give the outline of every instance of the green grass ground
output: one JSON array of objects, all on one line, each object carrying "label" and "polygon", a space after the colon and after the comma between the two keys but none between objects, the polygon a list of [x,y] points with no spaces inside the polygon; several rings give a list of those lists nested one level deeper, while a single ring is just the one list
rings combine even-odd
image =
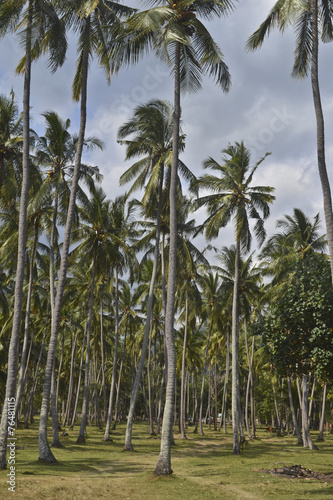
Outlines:
[{"label": "green grass ground", "polygon": [[313,452],[297,446],[295,438],[289,435],[281,438],[259,429],[259,439],[247,442],[241,455],[236,457],[232,453],[231,433],[226,435],[206,429],[203,437],[193,434],[190,427],[187,440],[181,440],[175,431],[176,444],[172,451],[172,465],[174,472],[173,476],[156,478],[153,474],[159,451],[160,438],[148,436],[148,424],[135,422],[133,440],[135,452],[123,452],[125,426],[120,424],[112,435],[113,442],[102,442],[103,433],[94,427],[88,428],[87,444],[80,445],[76,444],[78,428],[68,432],[70,436],[61,438],[65,448],[53,450],[59,463],[52,465],[38,463],[38,423],[27,430],[19,429],[16,434],[16,484],[15,493],[8,491],[7,476],[8,471],[0,471],[0,499],[12,498],[25,500],[38,499],[81,500],[85,499],[142,500],[180,500],[249,499],[253,500],[280,499],[296,500],[315,499],[333,499],[333,483],[325,480],[290,479],[265,473],[261,469],[271,469],[299,464],[314,471],[327,474],[333,474],[333,435],[326,434],[324,442],[319,444],[321,450]]}]

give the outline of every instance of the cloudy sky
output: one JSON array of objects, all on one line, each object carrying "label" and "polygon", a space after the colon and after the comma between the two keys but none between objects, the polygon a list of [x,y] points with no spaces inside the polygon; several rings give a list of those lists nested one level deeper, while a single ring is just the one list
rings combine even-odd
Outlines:
[{"label": "cloudy sky", "polygon": [[[204,79],[202,90],[197,93],[182,96],[182,110],[183,130],[187,137],[183,160],[197,176],[203,173],[202,162],[209,156],[221,161],[221,151],[230,143],[243,140],[252,150],[253,163],[267,152],[271,152],[256,173],[255,184],[275,186],[276,200],[271,210],[271,216],[266,225],[269,234],[274,233],[276,218],[292,213],[293,207],[301,208],[310,218],[320,211],[325,232],[322,210],[322,197],[316,161],[316,133],[310,79],[299,81],[290,77],[293,62],[294,34],[291,28],[283,34],[273,32],[260,50],[254,53],[247,53],[245,49],[246,39],[259,27],[276,0],[248,0],[237,2],[235,11],[225,19],[205,24],[221,48],[232,77],[232,88],[226,95],[208,79]],[[99,166],[104,176],[103,187],[110,199],[124,192],[119,186],[119,177],[131,164],[124,161],[125,149],[116,142],[118,127],[131,117],[135,107],[154,98],[172,100],[173,84],[169,69],[153,57],[147,57],[134,67],[122,70],[108,87],[102,70],[92,63],[89,77],[87,135],[95,135],[104,141],[104,151],[92,153],[86,160]],[[44,120],[40,113],[54,109],[63,119],[70,118],[72,122],[72,133],[78,130],[79,106],[71,101],[71,86],[75,64],[75,40],[71,38],[67,62],[55,75],[50,75],[45,59],[34,64],[32,74],[32,126],[40,135],[44,134]],[[332,174],[333,151],[332,140],[333,133],[332,60],[332,44],[320,46],[320,79],[326,129],[327,166]],[[14,75],[15,68],[21,56],[21,50],[14,35],[1,41],[0,93],[8,95],[12,87],[21,103],[23,79]],[[218,239],[212,243],[220,248],[233,242],[232,228],[222,230]],[[146,2],[132,1],[124,3],[143,8]]]}]

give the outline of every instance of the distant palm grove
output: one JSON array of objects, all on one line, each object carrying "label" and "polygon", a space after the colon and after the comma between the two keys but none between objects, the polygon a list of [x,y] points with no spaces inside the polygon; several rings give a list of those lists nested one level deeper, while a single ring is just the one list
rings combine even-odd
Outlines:
[{"label": "distant palm grove", "polygon": [[[321,105],[318,74],[318,51],[321,41],[328,42],[333,39],[333,0],[278,0],[256,32],[248,37],[247,50],[257,50],[274,27],[282,31],[290,24],[296,31],[295,61],[291,76],[302,78],[310,75],[317,134],[318,182],[322,185],[324,221],[322,226],[318,214],[306,214],[297,207],[277,220],[275,233],[266,238],[265,224],[275,199],[273,186],[257,185],[257,171],[264,167],[269,152],[256,159],[242,137],[236,143],[222,144],[220,157],[202,158],[202,176],[195,176],[181,158],[186,146],[185,123],[180,122],[182,93],[200,90],[203,74],[211,77],[224,93],[231,87],[231,77],[222,52],[204,24],[217,17],[223,25],[238,5],[230,0],[147,0],[146,7],[136,10],[116,0],[0,1],[0,35],[16,32],[23,53],[16,70],[22,75],[23,103],[19,103],[12,89],[0,97],[0,468],[7,469],[8,440],[19,426],[28,427],[36,419],[39,423],[39,458],[42,463],[56,462],[63,428],[77,433],[77,443],[85,443],[88,426],[103,428],[104,440],[109,442],[118,422],[125,422],[124,451],[136,449],[132,431],[139,419],[149,421],[149,434],[161,436],[160,454],[156,458],[155,475],[171,475],[173,439],[185,439],[191,433],[203,434],[207,425],[234,436],[230,452],[239,455],[245,440],[255,439],[258,426],[279,434],[292,432],[299,444],[316,450],[315,440],[324,440],[324,429],[333,431],[333,294],[332,283],[333,219],[331,195],[325,160],[324,112]],[[174,89],[174,102],[165,101],[161,95],[132,109],[132,116],[118,129],[118,140],[131,167],[124,169],[119,181],[127,193],[111,201],[106,195],[99,167],[85,162],[86,151],[104,146],[98,137],[87,137],[85,132],[89,107],[87,92],[90,62],[95,59],[109,79],[127,66],[137,64],[150,52],[169,66]],[[49,109],[43,114],[44,134],[38,135],[30,126],[30,89],[35,60],[46,53],[51,73],[57,71],[65,61],[68,42],[77,41],[77,61],[72,84],[73,99],[81,111],[78,131],[73,133],[70,120]],[[226,226],[233,227],[234,245],[216,246]]]}]

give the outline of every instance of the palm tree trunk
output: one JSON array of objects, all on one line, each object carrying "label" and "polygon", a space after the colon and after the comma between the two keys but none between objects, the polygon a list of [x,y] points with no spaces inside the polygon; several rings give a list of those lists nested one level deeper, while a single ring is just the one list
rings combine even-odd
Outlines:
[{"label": "palm tree trunk", "polygon": [[182,439],[186,439],[185,426],[185,399],[184,395],[185,387],[185,374],[186,352],[187,337],[188,329],[188,290],[186,290],[185,309],[185,320],[184,335],[183,346],[182,357],[181,380],[181,385],[180,408],[180,430]]},{"label": "palm tree trunk", "polygon": [[147,314],[144,334],[140,357],[134,382],[132,386],[130,405],[128,415],[125,439],[124,451],[133,451],[132,438],[132,432],[135,408],[140,382],[142,372],[146,356],[153,308],[154,290],[158,267],[160,236],[160,225],[162,202],[162,195],[164,172],[163,174],[163,167],[160,172],[159,185],[159,190],[156,233],[156,237],[153,268],[150,284],[147,306]]},{"label": "palm tree trunk", "polygon": [[21,322],[23,295],[23,286],[25,271],[25,263],[26,241],[27,228],[26,224],[27,216],[27,209],[29,194],[30,128],[30,99],[31,65],[32,5],[32,0],[29,0],[27,21],[26,28],[25,53],[25,65],[23,99],[23,132],[22,181],[19,216],[18,255],[16,274],[14,302],[14,312],[11,338],[8,353],[7,375],[6,388],[0,427],[0,469],[6,469],[7,463],[6,459],[7,443],[8,434],[12,437],[15,431],[15,416],[9,415],[8,402],[15,403],[16,389],[16,384],[18,368],[19,342]]},{"label": "palm tree trunk", "polygon": [[79,330],[77,330],[75,334],[75,335],[72,347],[71,358],[70,374],[69,385],[69,389],[66,407],[64,418],[62,423],[63,427],[69,422],[70,415],[70,411],[73,394],[74,384],[74,373],[75,357],[75,353],[78,334]]},{"label": "palm tree trunk", "polygon": [[172,159],[169,200],[170,202],[170,230],[169,253],[169,261],[165,326],[168,365],[166,395],[159,459],[154,472],[155,475],[169,475],[172,473],[171,464],[171,445],[173,438],[173,417],[175,389],[176,367],[176,352],[174,338],[174,325],[175,297],[177,249],[177,177],[180,121],[180,43],[176,41],[174,74],[175,78],[174,89],[174,109],[173,126]]},{"label": "palm tree trunk", "polygon": [[327,384],[325,383],[324,385],[322,399],[321,413],[319,427],[319,435],[317,441],[324,441],[324,433],[325,413],[326,398],[327,388]]},{"label": "palm tree trunk", "polygon": [[37,246],[38,238],[38,217],[36,217],[35,222],[35,229],[33,245],[30,260],[29,279],[27,299],[25,318],[24,331],[24,335],[20,367],[16,395],[16,420],[18,421],[21,404],[22,401],[24,381],[24,376],[26,365],[26,360],[28,348],[29,326],[30,322],[31,302],[32,297],[33,275],[34,266]]},{"label": "palm tree trunk", "polygon": [[253,351],[252,349],[252,351],[251,358],[250,359],[248,344],[247,327],[247,323],[245,318],[244,322],[244,326],[245,346],[249,369],[247,384],[246,391],[244,415],[245,420],[245,424],[248,436],[250,439],[253,438],[252,434],[251,434],[249,425],[248,412],[249,396],[250,388],[253,384],[252,373]]},{"label": "palm tree trunk", "polygon": [[211,332],[211,328],[209,328],[206,346],[205,352],[205,356],[203,368],[202,382],[201,389],[200,398],[199,419],[199,435],[202,436],[204,435],[202,424],[202,420],[203,420],[202,416],[203,412],[203,400],[204,390],[205,378],[207,367],[208,352],[209,346],[210,336]]},{"label": "palm tree trunk", "polygon": [[[57,339],[60,323],[62,303],[66,279],[70,241],[72,225],[74,219],[76,195],[80,173],[80,168],[83,148],[85,135],[86,119],[88,67],[89,53],[85,49],[82,60],[82,79],[81,96],[80,119],[80,124],[72,183],[64,236],[60,268],[54,312],[54,318],[52,318],[51,335],[48,352],[44,383],[43,394],[40,416],[39,435],[39,459],[48,463],[54,463],[56,460],[49,446],[47,438],[47,428],[48,410],[50,398],[52,368],[56,350]],[[90,23],[90,19],[88,17],[85,22]]]},{"label": "palm tree trunk", "polygon": [[311,79],[313,98],[317,127],[317,157],[319,174],[323,193],[323,202],[327,239],[330,257],[331,273],[333,283],[333,214],[331,192],[329,180],[327,172],[325,154],[325,138],[324,121],[319,84],[318,69],[318,49],[319,45],[318,26],[318,0],[312,0],[312,42]]},{"label": "palm tree trunk", "polygon": [[37,383],[37,379],[39,372],[39,368],[41,361],[43,353],[47,329],[45,327],[41,346],[37,363],[35,370],[34,377],[31,389],[29,395],[27,407],[25,414],[25,420],[24,424],[25,428],[28,428],[29,419],[29,415],[32,407],[33,399],[36,388]]},{"label": "palm tree trunk", "polygon": [[86,354],[85,365],[85,372],[84,387],[82,403],[82,415],[79,433],[77,440],[77,443],[84,443],[87,423],[88,413],[89,386],[90,357],[90,347],[92,320],[94,297],[95,273],[96,264],[96,260],[94,257],[93,264],[90,293],[89,304],[89,308],[87,326]]},{"label": "palm tree trunk", "polygon": [[51,386],[51,407],[52,427],[53,439],[51,447],[61,448],[62,446],[59,437],[59,425],[57,407],[56,387],[55,376],[55,362],[54,364],[52,373]]},{"label": "palm tree trunk", "polygon": [[240,455],[240,444],[238,430],[239,430],[240,416],[239,412],[240,402],[239,364],[239,308],[238,304],[239,300],[239,273],[240,251],[240,242],[237,238],[236,245],[235,268],[233,300],[232,313],[232,414],[233,436],[233,454]]},{"label": "palm tree trunk", "polygon": [[221,414],[220,429],[221,430],[222,423],[223,421],[223,425],[224,433],[227,433],[226,426],[227,404],[227,397],[229,381],[230,356],[230,330],[229,325],[227,330],[226,353],[226,364],[225,377],[224,384],[223,401]]},{"label": "palm tree trunk", "polygon": [[301,433],[298,424],[297,417],[294,406],[292,394],[292,390],[291,381],[290,377],[287,377],[289,398],[290,408],[292,415],[295,432],[298,440],[298,445],[303,445],[303,441]]},{"label": "palm tree trunk", "polygon": [[105,366],[104,345],[104,339],[103,318],[103,301],[101,298],[100,305],[100,327],[101,349],[101,356],[102,378],[102,390],[103,394],[104,412],[104,421],[106,421],[107,415],[107,398],[106,394],[105,373]]},{"label": "palm tree trunk", "polygon": [[75,401],[72,418],[71,424],[70,428],[73,429],[75,423],[77,411],[78,403],[80,392],[81,381],[82,375],[83,361],[85,344],[87,329],[87,324],[86,322],[85,326],[82,343],[81,356],[80,360],[79,373],[77,385],[77,389],[76,394]]},{"label": "palm tree trunk", "polygon": [[311,450],[317,450],[318,448],[313,442],[310,433],[309,427],[308,408],[308,391],[307,376],[303,373],[302,380],[302,420],[303,442],[303,447],[307,447]]},{"label": "palm tree trunk", "polygon": [[149,432],[151,436],[155,435],[153,419],[153,407],[152,400],[151,379],[150,369],[151,359],[151,347],[152,329],[151,329],[149,337],[148,353],[147,370],[148,392],[148,399],[149,421]]},{"label": "palm tree trunk", "polygon": [[105,433],[103,439],[105,441],[110,440],[110,434],[111,424],[113,417],[114,398],[115,394],[116,382],[117,364],[118,352],[119,323],[119,316],[118,285],[118,270],[115,266],[115,340],[114,345],[113,368],[111,386],[110,390],[108,411],[107,415]]},{"label": "palm tree trunk", "polygon": [[119,370],[117,388],[116,394],[115,411],[115,416],[114,423],[112,429],[113,430],[115,430],[118,416],[118,408],[120,389],[121,380],[122,376],[122,372],[126,350],[127,327],[126,325],[124,338],[123,351]]}]

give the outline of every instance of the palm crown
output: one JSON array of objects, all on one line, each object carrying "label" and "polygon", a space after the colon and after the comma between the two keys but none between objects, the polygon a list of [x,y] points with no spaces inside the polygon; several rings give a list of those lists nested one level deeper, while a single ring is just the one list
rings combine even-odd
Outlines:
[{"label": "palm crown", "polygon": [[210,168],[218,172],[218,176],[206,174],[198,180],[199,186],[214,193],[197,199],[195,203],[197,208],[206,205],[209,215],[202,227],[206,226],[206,235],[210,239],[218,236],[220,228],[225,226],[233,217],[236,234],[236,241],[241,243],[242,247],[248,251],[251,246],[251,234],[249,224],[249,217],[257,220],[253,230],[260,245],[264,240],[265,236],[264,221],[270,214],[269,204],[275,199],[271,194],[275,189],[268,186],[251,186],[254,173],[267,154],[256,163],[254,167],[250,167],[251,154],[242,141],[223,150],[224,156],[224,163],[220,164],[211,157],[204,162],[204,168]]}]

